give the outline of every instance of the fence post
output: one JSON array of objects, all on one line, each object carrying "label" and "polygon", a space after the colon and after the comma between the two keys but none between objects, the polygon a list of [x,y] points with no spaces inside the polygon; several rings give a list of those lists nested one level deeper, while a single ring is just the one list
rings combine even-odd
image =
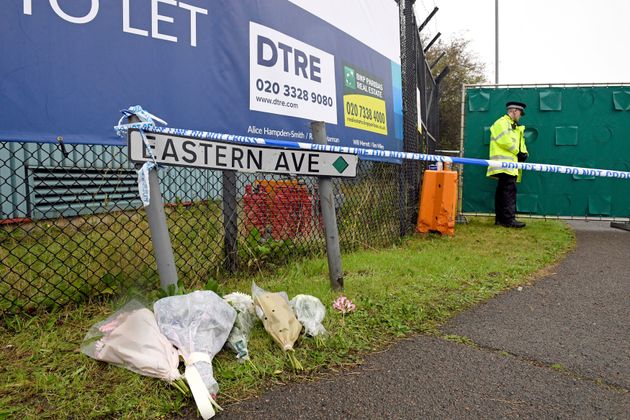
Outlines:
[{"label": "fence post", "polygon": [[[334,191],[332,179],[326,176],[318,177],[320,201],[320,205],[324,226],[324,232],[326,239],[326,246],[330,281],[332,289],[338,291],[343,290],[343,277],[339,239],[336,216]],[[327,137],[324,122],[311,122],[311,128],[315,144],[327,144]]]},{"label": "fence post", "polygon": [[237,257],[238,249],[237,245],[238,235],[238,222],[236,189],[237,175],[236,171],[222,171],[222,207],[224,227],[224,249],[226,260],[226,269],[230,272],[235,272],[237,265]]},{"label": "fence post", "polygon": [[[161,193],[157,168],[153,168],[149,172],[150,204],[145,209],[151,234],[152,243],[159,276],[162,289],[166,291],[171,284],[177,287],[178,279],[170,236],[168,230],[164,208],[164,204]],[[127,119],[129,123],[137,122],[141,121],[134,114]]]},{"label": "fence post", "polygon": [[[418,111],[417,90],[421,88],[420,97],[422,102],[424,85],[418,86],[418,73],[417,50],[421,50],[417,25],[416,25],[413,7],[415,0],[399,0],[400,33],[401,37],[401,77],[403,96],[403,125],[404,129],[403,152],[420,152],[418,126]],[[420,178],[420,165],[416,162],[404,160],[401,164],[400,173],[399,205],[401,209],[400,231],[401,237],[407,234],[415,225],[417,216],[418,193]],[[422,107],[420,112],[425,112]]]}]

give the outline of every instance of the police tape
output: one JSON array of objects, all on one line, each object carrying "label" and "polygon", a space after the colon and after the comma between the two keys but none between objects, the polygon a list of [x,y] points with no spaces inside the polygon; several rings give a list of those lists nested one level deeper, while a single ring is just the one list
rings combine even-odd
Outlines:
[{"label": "police tape", "polygon": [[[151,195],[149,177],[150,171],[159,169],[158,165],[152,150],[144,133],[148,128],[156,127],[155,121],[167,125],[165,121],[143,109],[138,104],[127,109],[121,110],[122,115],[114,129],[119,137],[125,137],[129,129],[138,129],[140,133],[146,150],[151,159],[145,163],[137,172],[138,176],[138,186],[140,197],[145,208],[150,205],[150,197]],[[124,117],[129,119],[133,116],[137,117],[137,121],[123,124]]]},{"label": "police tape", "polygon": [[163,127],[154,126],[145,128],[145,131],[160,134],[189,137],[205,140],[215,140],[284,148],[354,154],[374,158],[397,159],[431,162],[438,162],[456,164],[468,164],[480,166],[487,166],[498,169],[518,169],[532,171],[585,176],[592,177],[594,176],[624,179],[630,179],[630,172],[616,170],[589,168],[538,163],[510,162],[472,158],[457,157],[394,151],[370,149],[289,141],[218,133],[194,130]]}]

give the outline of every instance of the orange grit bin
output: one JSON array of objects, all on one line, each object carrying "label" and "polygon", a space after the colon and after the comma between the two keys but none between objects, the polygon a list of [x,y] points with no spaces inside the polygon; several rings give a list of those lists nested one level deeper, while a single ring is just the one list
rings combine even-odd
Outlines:
[{"label": "orange grit bin", "polygon": [[458,190],[458,172],[449,170],[426,170],[423,175],[422,189],[419,206],[420,209],[417,224],[417,232],[424,233],[434,231],[453,236],[455,232]]}]

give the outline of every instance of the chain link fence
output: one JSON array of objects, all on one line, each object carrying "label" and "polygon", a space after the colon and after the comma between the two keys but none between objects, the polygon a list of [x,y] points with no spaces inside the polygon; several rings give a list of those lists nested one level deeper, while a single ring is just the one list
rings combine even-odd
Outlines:
[{"label": "chain link fence", "polygon": [[[128,161],[126,147],[38,143],[0,142],[0,313],[29,312],[80,301],[93,296],[115,294],[132,289],[154,289],[159,285],[148,223],[138,194],[136,168]],[[325,243],[320,215],[317,179],[310,177],[292,178],[262,174],[252,175],[239,173],[169,167],[159,173],[169,230],[179,277],[187,288],[202,286],[221,272],[249,271],[276,266],[297,258],[325,253]],[[416,221],[422,165],[417,162],[392,163],[360,160],[355,179],[335,179],[335,202],[342,251],[388,246],[413,231]],[[400,1],[404,127],[404,151],[429,152],[427,130],[419,134],[417,107],[418,69],[426,67],[410,2]],[[429,127],[437,127],[438,116],[436,100],[422,117]]]},{"label": "chain link fence", "polygon": [[[439,135],[439,86],[432,74],[431,69],[426,57],[413,7],[415,0],[398,0],[399,6],[401,34],[401,63],[403,94],[404,151],[434,154],[438,147]],[[400,188],[401,192],[400,200],[405,211],[401,219],[401,235],[409,234],[413,231],[418,215],[418,203],[423,170],[429,165],[415,161],[404,161],[402,165]]]},{"label": "chain link fence", "polygon": [[[159,284],[149,228],[138,194],[135,167],[127,161],[125,148],[66,144],[64,154],[53,144],[0,143],[0,312],[28,311],[60,305],[101,294],[111,294],[130,288],[154,288]],[[179,277],[187,287],[201,286],[224,270],[248,271],[281,264],[297,257],[319,254],[325,250],[316,179],[311,177],[295,178],[266,175],[226,174],[214,171],[170,167],[161,169],[159,173],[169,229]],[[400,238],[399,178],[401,165],[360,160],[357,178],[335,181],[335,199],[342,250],[386,246]],[[235,244],[227,244],[226,232],[236,229]],[[225,191],[234,191],[234,197],[224,197]],[[225,225],[226,216],[232,221]]]}]

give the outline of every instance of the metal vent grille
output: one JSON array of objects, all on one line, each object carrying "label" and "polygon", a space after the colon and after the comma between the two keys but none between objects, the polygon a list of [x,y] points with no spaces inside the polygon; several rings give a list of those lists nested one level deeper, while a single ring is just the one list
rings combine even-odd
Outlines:
[{"label": "metal vent grille", "polygon": [[65,217],[102,212],[115,208],[119,209],[136,208],[142,205],[138,197],[136,171],[128,169],[117,169],[49,167],[27,167],[29,181],[31,185],[30,192],[29,214],[32,219],[53,218],[61,216]]}]

